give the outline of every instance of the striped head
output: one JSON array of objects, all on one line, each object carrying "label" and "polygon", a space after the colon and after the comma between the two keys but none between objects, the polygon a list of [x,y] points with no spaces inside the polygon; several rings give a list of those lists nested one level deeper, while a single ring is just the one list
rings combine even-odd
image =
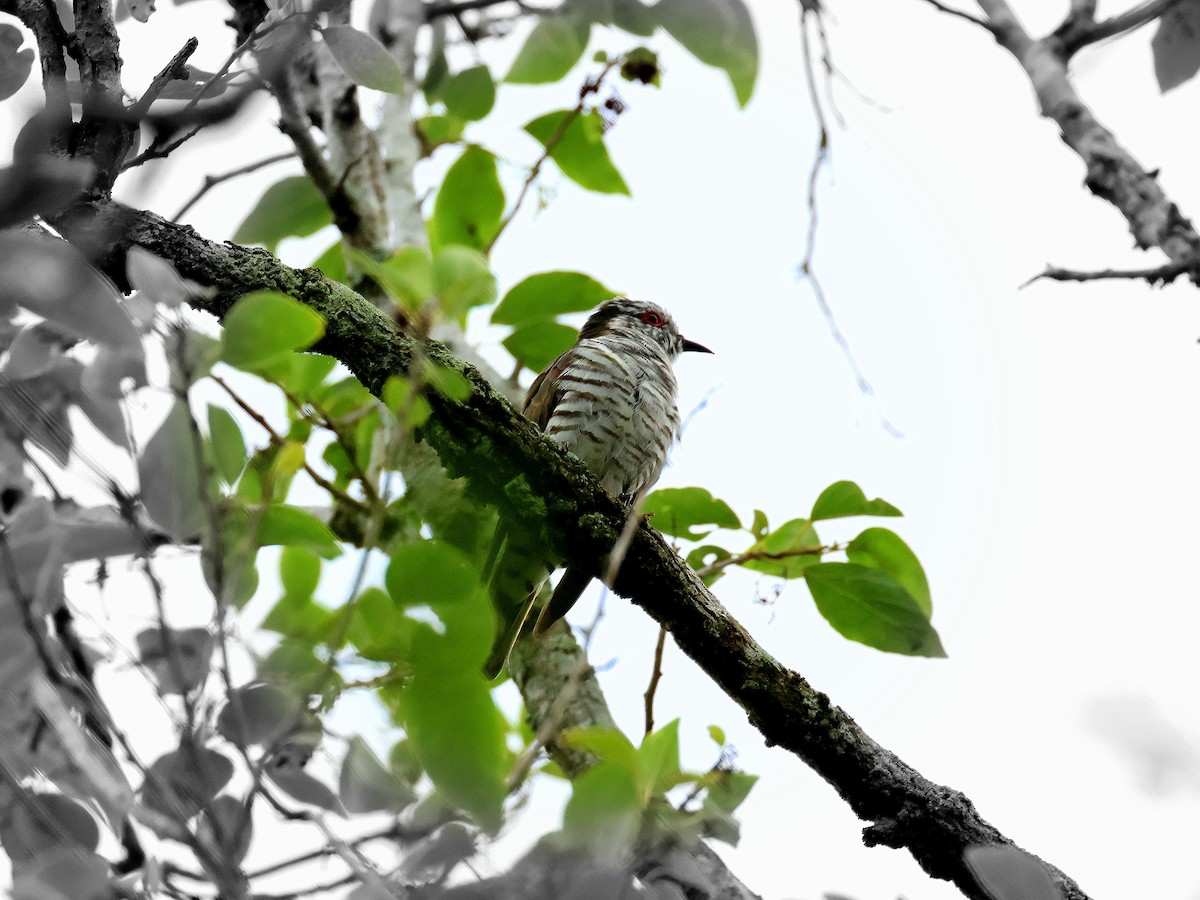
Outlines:
[{"label": "striped head", "polygon": [[579,333],[579,339],[600,338],[611,335],[628,337],[657,343],[672,361],[683,352],[713,352],[707,348],[683,337],[669,314],[660,305],[618,297],[603,303],[589,318]]}]

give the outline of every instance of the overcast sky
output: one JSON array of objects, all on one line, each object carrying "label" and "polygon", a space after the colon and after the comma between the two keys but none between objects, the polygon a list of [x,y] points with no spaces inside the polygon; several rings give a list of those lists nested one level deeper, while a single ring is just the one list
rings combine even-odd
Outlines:
[{"label": "overcast sky", "polygon": [[[817,267],[833,310],[877,398],[864,399],[796,267],[804,254],[806,178],[817,136],[803,80],[794,4],[752,0],[763,55],[758,89],[747,110],[737,110],[728,83],[663,40],[666,70],[662,91],[622,86],[629,107],[608,140],[634,198],[597,198],[551,173],[552,204],[523,214],[494,254],[502,291],[533,271],[579,269],[624,292],[668,306],[686,335],[717,351],[678,364],[684,413],[701,404],[659,485],[705,485],[747,520],[760,507],[775,525],[804,514],[827,483],[850,478],[907,513],[891,523],[925,562],[947,660],[905,659],[844,641],[816,614],[806,588],[743,575],[723,579],[716,593],[767,648],[843,706],[875,738],[934,780],[963,790],[1001,832],[1070,873],[1091,896],[1200,897],[1194,854],[1197,828],[1196,557],[1200,487],[1196,392],[1200,328],[1193,287],[1153,290],[1136,283],[1019,286],[1048,262],[1078,268],[1155,264],[1159,257],[1134,253],[1124,220],[1084,189],[1082,165],[1037,113],[1025,74],[982,31],[915,0],[833,5],[828,23],[835,64],[851,84],[833,87],[847,126],[833,133],[832,165],[821,178]],[[859,824],[830,788],[787,751],[766,748],[745,717],[693,664],[672,649],[658,694],[657,720],[681,717],[686,764],[706,769],[715,759],[705,726],[720,724],[759,783],[744,806],[742,845],[723,853],[738,876],[769,898],[818,898],[825,890],[864,900],[939,900],[960,894],[923,874],[906,853],[860,847]],[[1154,80],[1147,31],[1080,55],[1075,78],[1085,100],[1160,179],[1186,216],[1200,209],[1193,82],[1161,98]],[[657,626],[638,609],[612,598],[592,654],[620,723],[637,735]],[[229,47],[216,0],[201,0],[124,27],[128,86],[144,85],[186,33],[202,36],[197,65],[216,69]],[[284,144],[262,119],[152,183],[129,183],[126,196],[171,214],[207,171],[220,171]],[[518,127],[541,111],[570,104],[582,70],[559,87],[502,89],[496,114],[471,136],[513,160],[531,162],[537,149]],[[282,166],[213,192],[187,220],[212,239],[228,238],[263,187],[292,170]],[[563,794],[551,785],[534,794],[530,818],[554,827]],[[1066,3],[1016,3],[1035,32],[1052,28]],[[285,260],[306,265],[331,239],[287,242]],[[596,35],[592,49],[621,50],[631,45],[623,36]],[[824,538],[852,537],[861,521],[826,526]],[[584,600],[571,618],[589,622],[595,600]],[[499,336],[479,320],[473,333],[484,343]],[[387,743],[381,724],[366,718],[370,738]],[[430,164],[430,184],[453,153]]]}]

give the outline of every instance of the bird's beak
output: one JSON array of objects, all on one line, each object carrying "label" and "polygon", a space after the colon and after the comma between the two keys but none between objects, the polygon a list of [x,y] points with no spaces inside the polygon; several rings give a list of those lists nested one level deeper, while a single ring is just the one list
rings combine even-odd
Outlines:
[{"label": "bird's beak", "polygon": [[714,351],[700,344],[684,338],[682,345],[684,352],[700,352],[712,354]]}]

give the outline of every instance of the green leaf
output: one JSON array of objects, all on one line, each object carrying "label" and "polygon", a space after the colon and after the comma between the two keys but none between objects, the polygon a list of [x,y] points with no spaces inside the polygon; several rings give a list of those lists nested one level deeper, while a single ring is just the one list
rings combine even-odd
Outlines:
[{"label": "green leaf", "polygon": [[459,402],[465,401],[472,393],[473,389],[471,383],[462,373],[455,369],[441,366],[427,360],[421,371],[424,378],[430,387],[449,399]]},{"label": "green leaf", "polygon": [[662,0],[653,7],[653,13],[659,23],[686,49],[701,62],[724,70],[729,78],[740,106],[745,107],[753,94],[758,68],[758,44],[750,14],[742,0]]},{"label": "green leaf", "polygon": [[[705,544],[697,547],[687,554],[686,561],[689,566],[698,572],[715,563],[731,557],[731,552],[721,546]],[[724,573],[726,569],[722,568],[701,576],[706,586],[711,587]]]},{"label": "green leaf", "polygon": [[439,792],[447,799],[467,812],[490,833],[495,833],[501,824],[503,801],[507,793],[505,782],[508,758],[505,743],[506,726],[503,716],[494,704],[488,685],[479,671],[469,670],[452,676],[415,674],[403,692],[402,703],[405,727],[416,758]]},{"label": "green leaf", "polygon": [[543,84],[560,80],[573,68],[583,55],[590,37],[590,24],[573,20],[563,16],[550,14],[543,17],[531,31],[505,79],[508,83],[525,84]]},{"label": "green leaf", "polygon": [[502,343],[509,352],[521,365],[534,371],[541,371],[547,366],[560,354],[574,344],[578,333],[576,328],[554,321],[538,321],[515,329]]},{"label": "green leaf", "polygon": [[295,354],[292,358],[292,365],[285,379],[281,379],[280,384],[293,394],[302,400],[308,399],[337,365],[337,360],[332,357],[317,353],[306,352]]},{"label": "green leaf", "polygon": [[437,148],[443,145],[458,142],[462,138],[466,122],[456,116],[445,114],[430,114],[417,120],[416,125],[424,150],[427,155]]},{"label": "green leaf", "polygon": [[903,516],[900,510],[881,499],[868,500],[862,490],[856,483],[849,481],[839,481],[826,488],[817,499],[812,510],[811,519],[815,521],[859,515],[884,516]]},{"label": "green leaf", "polygon": [[702,805],[702,812],[707,833],[734,846],[738,843],[740,836],[740,823],[734,818],[733,813],[742,802],[758,779],[754,776],[741,772],[730,770],[720,770],[715,782],[709,787]]},{"label": "green leaf", "polygon": [[295,236],[300,237],[312,234],[333,221],[330,208],[311,180],[305,174],[285,178],[269,187],[234,234],[233,241],[244,244],[262,244],[273,253],[282,239]]},{"label": "green leaf", "polygon": [[621,29],[632,34],[644,37],[651,37],[656,27],[656,22],[653,8],[649,7],[640,0],[612,0],[612,24]]},{"label": "green leaf", "polygon": [[929,586],[923,569],[916,555],[900,537],[888,529],[876,527],[864,530],[846,547],[849,562],[884,571],[896,579],[915,601],[929,619],[932,614],[932,604]]},{"label": "green leaf", "polygon": [[480,587],[477,569],[461,550],[435,539],[406,545],[398,549],[393,555],[385,576],[385,581],[388,591],[396,605],[402,608],[428,604],[436,610],[440,605],[461,602],[473,595]]},{"label": "green leaf", "polygon": [[381,285],[387,293],[406,309],[416,311],[434,294],[432,258],[428,249],[416,245],[399,248],[388,260],[381,262],[360,251],[352,250],[351,255],[355,265]]},{"label": "green leaf", "polygon": [[643,788],[648,796],[661,794],[680,783],[681,777],[678,734],[679,720],[675,719],[663,727],[644,737],[637,754],[643,769]]},{"label": "green leaf", "polygon": [[603,761],[619,767],[627,771],[635,781],[640,781],[643,769],[637,750],[626,735],[618,729],[594,726],[571,729],[563,734],[563,741],[568,746],[588,751]]},{"label": "green leaf", "polygon": [[603,140],[604,122],[597,109],[580,115],[573,110],[559,110],[537,118],[526,125],[525,130],[547,148],[550,156],[566,176],[585,189],[601,193],[630,194],[629,188],[612,162]]},{"label": "green leaf", "polygon": [[744,568],[785,579],[803,576],[806,569],[820,562],[820,554],[814,551],[821,549],[821,542],[814,529],[812,523],[804,519],[795,519],[787,522],[754,544],[747,552],[765,554],[776,558],[751,560],[742,564]]},{"label": "green leaf", "polygon": [[719,726],[711,724],[708,728],[708,734],[719,747],[724,747],[727,743],[725,731]]},{"label": "green leaf", "polygon": [[714,498],[707,489],[696,487],[659,489],[648,496],[643,508],[644,514],[653,516],[652,525],[665,534],[690,540],[698,540],[713,530],[696,531],[694,526],[711,525],[721,528],[740,529],[741,524],[734,512],[724,501]]},{"label": "green leaf", "polygon": [[397,614],[396,606],[388,594],[380,588],[372,587],[363,591],[355,601],[347,636],[365,658],[394,664],[410,662],[412,641],[418,623],[408,617]]},{"label": "green leaf", "polygon": [[932,657],[946,656],[937,634],[916,600],[888,572],[851,563],[824,563],[809,567],[804,574],[820,614],[840,633],[847,638],[887,652]]},{"label": "green leaf", "polygon": [[286,594],[301,597],[312,597],[320,578],[322,561],[314,552],[304,546],[284,546],[280,555],[280,579]]},{"label": "green leaf", "polygon": [[314,601],[309,595],[287,593],[277,601],[264,618],[261,627],[265,630],[302,641],[311,645],[324,640],[337,626],[337,615]]},{"label": "green leaf", "polygon": [[429,226],[431,247],[435,250],[450,244],[460,244],[482,250],[488,245],[498,232],[505,205],[504,193],[498,178],[495,157],[488,151],[476,146],[470,146],[449,169],[438,192]]},{"label": "green leaf", "polygon": [[433,254],[431,275],[433,290],[440,302],[444,315],[462,323],[470,308],[493,303],[497,296],[496,280],[484,255],[476,250],[466,246],[451,245],[443,247]]},{"label": "green leaf", "polygon": [[495,100],[495,84],[486,65],[479,65],[459,72],[445,80],[438,91],[438,98],[444,103],[451,114],[461,119],[473,121],[483,119],[492,110]]},{"label": "green leaf", "polygon": [[281,505],[270,505],[264,512],[258,526],[257,538],[260,546],[279,545],[299,546],[310,550],[321,557],[331,559],[340,555],[341,551],[336,538],[329,528],[309,513],[295,506]]},{"label": "green leaf", "polygon": [[247,457],[245,444],[240,428],[231,413],[223,407],[208,405],[208,422],[211,445],[218,473],[227,484],[234,484],[245,465]]},{"label": "green leaf", "polygon": [[761,510],[755,509],[752,524],[748,530],[757,539],[761,540],[766,534],[769,528],[768,519],[765,513]]},{"label": "green leaf", "polygon": [[563,826],[564,836],[570,844],[587,850],[602,861],[613,861],[623,858],[631,847],[638,833],[642,807],[641,795],[633,776],[627,769],[610,762],[601,762],[585,772],[574,781],[572,795],[564,811]]},{"label": "green leaf", "polygon": [[349,25],[333,25],[322,29],[321,34],[325,44],[348,78],[356,84],[388,93],[401,93],[404,88],[404,78],[402,69],[386,48],[372,36]]},{"label": "green leaf", "polygon": [[329,279],[343,284],[347,279],[346,261],[341,239],[340,238],[311,263],[311,267],[318,269]]},{"label": "green leaf", "polygon": [[582,273],[567,271],[550,271],[529,276],[509,290],[494,311],[491,318],[492,323],[518,326],[555,317],[562,314],[590,311],[618,293]]},{"label": "green leaf", "polygon": [[225,316],[222,340],[222,360],[238,368],[253,370],[268,366],[292,351],[309,346],[324,334],[324,320],[317,312],[286,295],[270,291],[258,291],[242,296]]}]

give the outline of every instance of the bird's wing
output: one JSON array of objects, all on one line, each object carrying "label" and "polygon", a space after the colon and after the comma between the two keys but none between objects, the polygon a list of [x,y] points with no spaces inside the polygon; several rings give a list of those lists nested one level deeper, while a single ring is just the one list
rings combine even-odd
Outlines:
[{"label": "bird's wing", "polygon": [[544,431],[555,409],[562,398],[564,391],[561,385],[561,374],[573,361],[573,348],[559,355],[535,380],[528,391],[521,410],[522,414],[533,422],[539,429]]}]

